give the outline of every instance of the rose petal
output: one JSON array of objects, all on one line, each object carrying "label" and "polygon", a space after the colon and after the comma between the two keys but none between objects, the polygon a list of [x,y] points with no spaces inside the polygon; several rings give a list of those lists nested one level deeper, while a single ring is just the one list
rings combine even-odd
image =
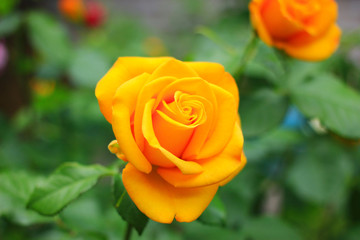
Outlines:
[{"label": "rose petal", "polygon": [[[155,134],[152,119],[153,108],[155,103],[155,99],[153,99],[146,103],[143,116],[142,127],[142,131],[145,138],[151,147],[158,150],[162,153],[164,157],[177,166],[183,174],[195,174],[201,172],[203,169],[198,163],[190,161],[185,161],[177,157],[161,146]],[[152,156],[147,156],[150,157]]]},{"label": "rose petal", "polygon": [[139,169],[141,171],[147,172],[151,171],[151,166],[147,159],[143,155],[140,150],[135,141],[132,133],[131,128],[130,118],[134,111],[135,102],[136,102],[138,94],[141,89],[143,85],[147,80],[150,74],[144,73],[128,81],[123,84],[118,88],[113,100],[112,127],[120,148],[126,157],[126,159]]},{"label": "rose petal", "polygon": [[278,41],[284,41],[294,34],[298,32],[303,30],[302,24],[296,19],[292,18],[292,16],[286,14],[286,10],[283,9],[283,5],[277,0],[269,0],[264,2],[259,5],[255,11],[259,16],[261,18],[264,25],[267,31],[273,40],[273,41],[277,40]]},{"label": "rose petal", "polygon": [[[213,128],[207,137],[207,139],[199,152],[194,153],[197,159],[208,158],[220,153],[226,146],[230,140],[233,132],[233,127],[237,117],[237,104],[232,94],[221,88],[215,85],[211,84],[212,89],[216,97],[217,106],[217,110],[215,110],[216,115],[214,116],[215,120],[215,124]],[[184,158],[190,158],[192,152],[187,152],[188,156],[184,154]]]},{"label": "rose petal", "polygon": [[134,77],[143,73],[147,73],[151,74],[156,68],[164,62],[173,58],[167,57],[152,58],[136,57],[119,57],[111,68],[103,77],[98,83],[95,90],[95,94],[98,100],[101,112],[107,120],[108,122],[112,123],[112,101],[116,91],[119,86],[130,79]]},{"label": "rose petal", "polygon": [[174,59],[169,59],[169,60],[165,62],[156,69],[153,73],[151,77],[151,79],[155,79],[166,76],[169,76],[177,78],[194,77],[198,77],[198,75],[194,70],[187,66],[184,62]]},{"label": "rose petal", "polygon": [[328,58],[337,48],[340,42],[341,30],[337,25],[332,26],[327,33],[315,39],[311,42],[305,45],[301,45],[288,43],[276,43],[277,46],[282,49],[288,54],[293,57],[296,58],[309,61],[319,61]]},{"label": "rose petal", "polygon": [[244,153],[244,151],[241,156],[241,160],[242,164],[229,176],[218,184],[221,186],[224,186],[225,185],[233,179],[243,168],[246,164],[247,163],[247,159]]},{"label": "rose petal", "polygon": [[204,171],[202,173],[194,175],[185,175],[180,171],[176,168],[166,168],[160,167],[156,170],[160,176],[175,187],[195,187],[206,186],[218,183],[229,177],[233,175],[235,171],[239,172],[246,162],[241,158],[243,151],[243,137],[242,132],[238,124],[236,124],[233,131],[233,135],[230,142],[225,149],[221,154],[214,157],[197,161],[203,168]]},{"label": "rose petal", "polygon": [[239,102],[239,95],[238,88],[236,82],[233,77],[229,73],[225,71],[224,67],[220,64],[216,63],[202,62],[186,62],[186,64],[197,72],[201,78],[222,88],[233,94],[234,97],[236,102]]},{"label": "rose petal", "polygon": [[145,106],[146,103],[151,99],[155,97],[165,88],[177,79],[173,77],[162,77],[145,84],[144,86],[140,92],[137,101],[134,116],[134,134],[136,142],[140,149],[143,150],[144,146],[144,137],[142,131],[142,125],[143,113]]},{"label": "rose petal", "polygon": [[180,222],[191,222],[198,218],[208,205],[216,193],[218,186],[214,185],[197,188],[176,188],[166,182],[154,171],[149,174],[145,174],[139,171],[130,164],[128,164],[123,171],[123,183],[130,197],[139,209],[141,211],[150,218],[155,221],[163,223],[171,223],[175,217],[176,220]]},{"label": "rose petal", "polygon": [[273,44],[272,38],[267,30],[262,18],[260,11],[261,4],[262,4],[264,0],[252,0],[249,4],[250,17],[254,30],[255,28],[259,36],[267,45],[272,46]]}]

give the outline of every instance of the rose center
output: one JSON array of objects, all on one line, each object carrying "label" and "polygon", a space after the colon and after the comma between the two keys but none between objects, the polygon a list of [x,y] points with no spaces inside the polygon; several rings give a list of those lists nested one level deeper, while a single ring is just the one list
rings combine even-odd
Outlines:
[{"label": "rose center", "polygon": [[187,122],[187,125],[199,125],[203,123],[206,119],[206,111],[205,111],[203,103],[201,101],[201,97],[194,95],[187,94],[180,91],[176,91],[174,95],[174,102],[176,107],[179,112],[182,119],[186,122]]}]

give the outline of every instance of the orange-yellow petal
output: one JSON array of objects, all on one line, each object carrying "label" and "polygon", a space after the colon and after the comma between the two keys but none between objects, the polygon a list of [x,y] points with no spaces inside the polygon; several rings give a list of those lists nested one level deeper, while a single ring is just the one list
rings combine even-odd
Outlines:
[{"label": "orange-yellow petal", "polygon": [[196,188],[176,188],[165,181],[154,171],[149,174],[145,174],[139,171],[130,164],[127,164],[123,172],[123,183],[129,195],[140,211],[141,211],[152,220],[162,223],[171,223],[175,217],[176,220],[180,222],[190,222],[196,220],[207,207],[216,193],[218,186],[214,185]]},{"label": "orange-yellow petal", "polygon": [[239,172],[246,163],[242,158],[243,148],[243,137],[242,132],[238,124],[236,124],[233,130],[233,135],[230,142],[222,153],[216,156],[210,158],[197,161],[203,168],[205,170],[201,173],[192,175],[185,175],[180,172],[177,168],[166,168],[160,167],[156,170],[160,176],[175,187],[195,187],[206,186],[218,183],[224,180],[233,175],[236,171]]},{"label": "orange-yellow petal", "polygon": [[314,39],[313,41],[304,45],[287,43],[283,42],[276,43],[277,46],[282,49],[288,54],[293,57],[296,58],[309,61],[318,61],[323,60],[331,56],[338,47],[340,41],[341,29],[337,25],[333,25],[324,35]]},{"label": "orange-yellow petal", "polygon": [[134,57],[119,57],[111,68],[103,77],[98,83],[95,90],[95,94],[98,100],[101,112],[107,120],[108,122],[112,123],[112,101],[116,91],[119,86],[130,79],[138,75],[145,73],[151,74],[156,68],[164,62],[173,58],[165,57],[154,58]]},{"label": "orange-yellow petal", "polygon": [[144,146],[144,137],[142,131],[142,122],[145,105],[150,99],[154,98],[166,87],[176,80],[176,78],[172,77],[162,77],[155,80],[151,81],[144,85],[144,86],[140,92],[136,103],[136,107],[134,115],[134,134],[136,142],[140,149],[143,150]]},{"label": "orange-yellow petal", "polygon": [[224,186],[225,185],[233,179],[243,168],[246,164],[247,163],[247,159],[244,153],[244,151],[241,156],[241,162],[242,164],[229,176],[218,184],[221,186]]},{"label": "orange-yellow petal", "polygon": [[132,133],[130,120],[133,113],[138,94],[141,89],[143,84],[147,81],[149,74],[144,73],[128,81],[123,84],[118,88],[113,100],[112,117],[112,127],[120,148],[122,152],[127,157],[125,158],[141,171],[147,172],[151,171],[151,165],[142,153],[135,141]]},{"label": "orange-yellow petal", "polygon": [[156,79],[162,77],[169,76],[177,78],[193,77],[197,77],[198,75],[194,70],[187,66],[184,62],[174,59],[169,59],[169,60],[160,65],[153,73],[151,77],[151,79]]},{"label": "orange-yellow petal", "polygon": [[168,159],[171,162],[178,167],[183,174],[195,174],[203,171],[202,167],[198,163],[191,161],[185,161],[177,157],[173,154],[161,146],[155,134],[153,125],[152,120],[153,108],[155,103],[155,99],[153,99],[146,103],[143,116],[142,127],[142,131],[145,138],[151,147],[160,151],[164,157]]},{"label": "orange-yellow petal", "polygon": [[118,142],[120,148],[126,157],[129,162],[131,163],[140,171],[148,173],[153,169],[151,165],[140,150],[135,141],[132,134],[130,124],[130,115],[128,107],[123,104],[117,104],[114,106],[113,117],[113,125],[112,123],[114,133]]},{"label": "orange-yellow petal", "polygon": [[285,40],[294,34],[298,32],[303,30],[303,28],[299,22],[295,19],[290,16],[285,15],[281,5],[280,1],[276,0],[269,0],[264,2],[261,6],[258,14],[261,14],[262,23],[264,24],[267,31],[271,36],[273,40],[279,40],[277,41]]},{"label": "orange-yellow petal", "polygon": [[216,115],[214,116],[215,120],[215,125],[212,131],[209,133],[208,138],[205,142],[200,151],[196,153],[196,159],[208,158],[220,153],[226,146],[230,140],[233,133],[233,127],[236,121],[238,113],[237,112],[237,104],[232,94],[225,90],[217,86],[212,84],[212,89],[216,97],[217,107]]},{"label": "orange-yellow petal", "polygon": [[272,46],[273,44],[273,40],[271,35],[270,35],[264,22],[261,15],[261,10],[264,0],[252,0],[249,4],[249,6],[251,22],[254,28],[257,32],[259,36],[267,45]]},{"label": "orange-yellow petal", "polygon": [[186,62],[186,64],[196,71],[199,75],[202,78],[210,83],[217,85],[222,88],[233,94],[234,97],[236,102],[239,102],[239,95],[238,88],[236,82],[233,77],[229,73],[225,71],[224,67],[220,64],[216,63],[202,62]]}]

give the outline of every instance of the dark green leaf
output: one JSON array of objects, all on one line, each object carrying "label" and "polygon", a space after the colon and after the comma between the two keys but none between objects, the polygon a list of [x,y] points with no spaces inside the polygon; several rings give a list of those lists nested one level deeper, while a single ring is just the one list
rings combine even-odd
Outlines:
[{"label": "dark green leaf", "polygon": [[242,231],[243,231],[246,238],[244,239],[261,240],[298,240],[302,239],[296,230],[291,226],[281,220],[277,218],[267,217],[260,217],[262,218],[255,219],[251,221],[246,222]]},{"label": "dark green leaf", "polygon": [[57,169],[57,171],[50,176],[48,180],[36,188],[30,198],[28,203],[28,207],[44,215],[55,215],[84,192],[92,188],[97,182],[100,177],[113,174],[112,171],[99,165],[84,166],[76,163],[65,163]]},{"label": "dark green leaf", "polygon": [[273,91],[269,89],[262,89],[257,92],[253,95],[251,97],[242,99],[239,110],[241,118],[243,132],[245,137],[250,137],[259,135],[279,125],[282,121],[286,113],[288,105],[286,98],[282,96],[277,94]]},{"label": "dark green leaf", "polygon": [[19,0],[1,0],[0,3],[0,16],[8,14],[8,13],[12,12],[19,2]]},{"label": "dark green leaf", "polygon": [[121,175],[116,173],[113,178],[113,182],[114,204],[117,211],[122,218],[135,228],[140,236],[147,225],[148,219],[136,206],[131,199],[127,193],[123,185]]},{"label": "dark green leaf", "polygon": [[328,141],[319,139],[315,142],[309,142],[308,150],[295,159],[294,165],[289,170],[288,181],[295,192],[302,198],[309,201],[321,204],[327,203],[331,203],[336,206],[339,206],[344,203],[347,183],[352,174],[352,168],[348,155],[336,145]]},{"label": "dark green leaf", "polygon": [[352,138],[360,138],[360,97],[359,93],[349,87],[332,75],[324,74],[315,78],[309,82],[305,82],[294,87],[291,90],[292,99],[302,113],[311,118],[318,118],[326,127],[342,136]]},{"label": "dark green leaf", "polygon": [[218,195],[215,195],[215,196],[208,207],[207,208],[198,219],[202,223],[210,225],[225,226],[226,216],[226,212],[225,207],[222,201]]}]

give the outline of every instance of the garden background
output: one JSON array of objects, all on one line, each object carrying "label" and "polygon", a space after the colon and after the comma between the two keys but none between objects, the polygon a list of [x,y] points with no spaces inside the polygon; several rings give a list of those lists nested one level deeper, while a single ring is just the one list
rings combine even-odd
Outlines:
[{"label": "garden background", "polygon": [[69,239],[122,239],[126,225],[113,206],[111,179],[105,177],[91,190],[85,193],[54,217],[44,217],[26,207],[30,194],[38,183],[44,181],[63,162],[110,165],[117,159],[107,149],[107,144],[114,139],[112,130],[101,114],[94,93],[95,85],[119,56],[171,56],[186,61],[212,61],[222,63],[227,71],[235,75],[240,91],[240,113],[245,140],[245,151],[248,161],[243,171],[231,182],[220,190],[209,207],[197,221],[190,223],[174,223],[166,225],[150,221],[141,236],[133,233],[133,239],[247,239],[260,240],[317,239],[322,240],[333,239],[356,240],[360,235],[360,2],[356,0],[339,0],[339,24],[343,32],[340,47],[333,56],[323,62],[311,63],[286,58],[259,40],[257,48],[249,57],[250,61],[242,74],[236,74],[252,32],[249,20],[248,1],[192,0],[151,0],[92,1],[85,18],[69,14],[59,8],[57,1],[26,0],[0,0],[0,239],[32,239],[36,240]]}]

